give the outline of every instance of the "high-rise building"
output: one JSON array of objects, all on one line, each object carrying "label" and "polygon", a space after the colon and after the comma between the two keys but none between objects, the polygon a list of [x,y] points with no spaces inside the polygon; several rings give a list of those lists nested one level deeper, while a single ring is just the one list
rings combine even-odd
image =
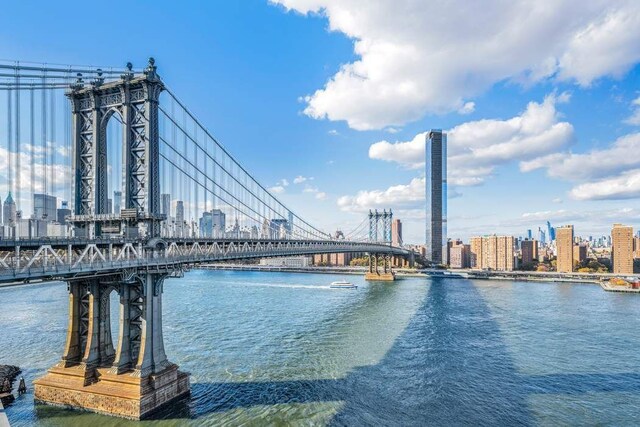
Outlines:
[{"label": "high-rise building", "polygon": [[113,206],[113,199],[109,198],[107,200],[107,212],[108,214],[112,214],[114,213]]},{"label": "high-rise building", "polygon": [[65,224],[68,222],[67,221],[66,217],[71,215],[71,210],[69,209],[68,202],[66,201],[62,201],[61,206],[61,208],[57,209],[57,222],[61,224]]},{"label": "high-rise building", "polygon": [[470,259],[471,267],[476,268],[489,269],[503,271],[512,271],[514,268],[514,254],[515,238],[512,236],[501,236],[491,235],[493,236],[475,237],[471,238],[470,251],[471,249]]},{"label": "high-rise building", "polygon": [[530,239],[526,239],[521,242],[521,247],[522,265],[527,265],[531,264],[538,259],[538,241]]},{"label": "high-rise building", "polygon": [[573,258],[574,262],[580,263],[586,260],[587,258],[587,245],[585,244],[576,244],[573,248]]},{"label": "high-rise building", "polygon": [[470,268],[481,269],[483,264],[482,251],[482,237],[472,237],[470,240]]},{"label": "high-rise building", "polygon": [[556,229],[551,226],[550,221],[548,221],[546,222],[547,226],[547,237],[550,243],[551,242],[556,240],[556,235],[555,230]]},{"label": "high-rise building", "polygon": [[226,229],[226,215],[222,210],[218,209],[212,209],[212,237],[223,237]]},{"label": "high-rise building", "polygon": [[54,221],[57,219],[57,197],[46,194],[34,193],[33,195],[34,217],[39,220]]},{"label": "high-rise building", "polygon": [[211,212],[205,211],[202,216],[199,220],[199,227],[200,237],[208,238],[213,237],[213,233],[212,214]]},{"label": "high-rise building", "polygon": [[171,205],[171,198],[170,194],[164,193],[161,196],[160,210],[160,214],[165,215],[168,219],[171,215],[170,209]]},{"label": "high-rise building", "polygon": [[611,232],[612,242],[612,261],[613,273],[618,274],[633,274],[633,230],[631,226],[627,226],[620,224],[614,224]]},{"label": "high-rise building", "polygon": [[636,236],[635,238],[634,236],[634,258],[636,259],[640,259],[640,236]]},{"label": "high-rise building", "polygon": [[538,230],[538,238],[539,246],[541,247],[545,246],[546,242],[546,235],[544,231],[539,227]]},{"label": "high-rise building", "polygon": [[470,245],[460,244],[454,244],[449,250],[449,268],[456,269],[469,268],[470,264]]},{"label": "high-rise building", "polygon": [[122,191],[120,191],[116,190],[115,192],[114,190],[113,203],[113,213],[117,215],[120,215],[122,207]]},{"label": "high-rise building", "polygon": [[403,239],[402,236],[402,224],[400,219],[393,219],[391,225],[391,242],[393,246],[402,246]]},{"label": "high-rise building", "polygon": [[574,242],[574,230],[572,225],[566,225],[568,226],[556,227],[556,243],[557,253],[556,270],[559,272],[572,272],[574,268],[573,250]]},{"label": "high-rise building", "polygon": [[283,239],[287,238],[289,231],[288,224],[288,220],[283,218],[278,218],[276,219],[271,219],[269,225],[269,238],[274,239]]},{"label": "high-rise building", "polygon": [[533,240],[532,231],[533,230],[529,229],[527,231],[527,239],[529,240]]},{"label": "high-rise building", "polygon": [[180,200],[176,201],[176,206],[175,208],[176,212],[175,216],[176,220],[176,223],[181,224],[184,222],[184,202]]},{"label": "high-rise building", "polygon": [[9,192],[7,197],[4,202],[3,207],[3,224],[8,226],[15,225],[17,220],[16,205],[12,197],[11,191]]},{"label": "high-rise building", "polygon": [[443,260],[443,248],[447,243],[447,134],[437,129],[431,129],[426,138],[425,186],[426,190],[426,258],[434,263],[441,264]]}]

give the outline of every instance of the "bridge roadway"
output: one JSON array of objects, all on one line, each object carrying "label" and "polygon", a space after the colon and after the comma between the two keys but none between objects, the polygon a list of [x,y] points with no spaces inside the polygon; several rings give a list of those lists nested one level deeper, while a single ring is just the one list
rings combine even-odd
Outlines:
[{"label": "bridge roadway", "polygon": [[330,253],[354,253],[359,252],[383,255],[410,256],[411,251],[379,243],[357,242],[338,240],[284,240],[262,239],[163,238],[155,238],[148,240],[120,238],[101,238],[93,239],[73,238],[47,239],[0,240],[0,283],[60,280],[116,274],[132,269],[158,273],[179,273],[198,264],[219,261]]}]

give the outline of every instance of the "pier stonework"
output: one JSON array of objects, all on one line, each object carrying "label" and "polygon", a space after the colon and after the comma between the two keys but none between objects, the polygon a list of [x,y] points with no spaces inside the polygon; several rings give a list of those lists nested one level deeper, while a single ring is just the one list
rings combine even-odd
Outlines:
[{"label": "pier stonework", "polygon": [[[133,274],[128,277],[103,277],[69,282],[69,316],[66,345],[61,361],[49,370],[47,374],[34,382],[36,401],[69,407],[78,408],[135,419],[143,418],[165,404],[189,393],[189,379],[187,374],[178,370],[177,366],[169,362],[165,354],[162,332],[162,288],[166,274],[160,273]],[[115,349],[111,341],[109,298],[111,292],[117,292],[120,298],[120,322],[118,343]]]},{"label": "pier stonework", "polygon": [[[365,280],[370,281],[395,281],[395,274],[392,269],[389,255],[369,254],[368,259],[368,270],[365,274]],[[379,267],[379,260],[383,260],[383,266],[382,271]]]},{"label": "pier stonework", "polygon": [[[179,272],[180,266],[168,264],[152,268],[129,268],[103,275],[89,274],[68,279],[69,303],[67,338],[61,361],[33,383],[36,401],[134,419],[143,418],[169,402],[190,393],[189,376],[168,360],[165,353],[162,329],[162,292],[165,278]],[[75,235],[92,239],[98,237],[134,237],[144,242],[144,249],[150,257],[157,257],[167,246],[160,238],[160,223],[165,217],[160,214],[159,170],[158,99],[164,87],[156,72],[155,61],[151,59],[142,76],[133,76],[130,65],[119,81],[105,83],[99,78],[86,87],[80,78],[67,94],[73,107],[74,214],[69,219],[74,225]],[[112,214],[107,212],[107,123],[114,114],[123,122],[123,210]],[[119,296],[119,322],[117,345],[112,341],[110,296],[113,291]],[[101,259],[112,259],[112,246],[108,245]]]}]

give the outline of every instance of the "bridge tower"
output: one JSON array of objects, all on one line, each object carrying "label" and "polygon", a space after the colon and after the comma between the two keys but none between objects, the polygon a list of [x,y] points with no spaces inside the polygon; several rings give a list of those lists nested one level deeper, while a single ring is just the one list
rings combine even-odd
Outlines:
[{"label": "bridge tower", "polygon": [[[165,404],[189,393],[189,377],[167,359],[164,348],[162,329],[162,297],[164,280],[176,267],[163,264],[149,268],[132,268],[102,276],[81,276],[68,280],[69,304],[67,337],[62,360],[49,370],[45,376],[35,381],[35,399],[42,402],[85,409],[97,412],[137,419],[143,418]],[[163,243],[160,239],[160,221],[165,218],[160,214],[158,108],[159,96],[164,87],[152,58],[142,75],[133,75],[130,64],[119,80],[106,83],[100,78],[86,86],[80,76],[67,95],[72,105],[73,123],[73,184],[74,192],[72,221],[76,237],[91,241],[112,235],[136,239],[138,252],[144,250],[152,254],[163,249]],[[107,122],[115,114],[123,124],[123,210],[112,214],[107,212]],[[110,326],[110,296],[112,292],[118,293],[120,317],[117,343],[112,342]],[[111,259],[112,245],[103,245],[105,254]]]}]

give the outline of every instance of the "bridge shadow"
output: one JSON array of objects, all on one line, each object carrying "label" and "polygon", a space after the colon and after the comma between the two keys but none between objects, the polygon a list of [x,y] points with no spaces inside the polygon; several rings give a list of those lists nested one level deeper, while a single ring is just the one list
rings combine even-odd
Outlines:
[{"label": "bridge shadow", "polygon": [[533,394],[584,394],[598,392],[640,392],[640,373],[600,374],[559,374],[539,376],[522,375],[518,372],[498,327],[481,295],[470,282],[445,283],[443,279],[434,279],[427,296],[407,327],[381,361],[375,365],[354,368],[343,379],[329,379],[230,383],[196,383],[192,385],[192,397],[179,402],[167,411],[156,414],[155,419],[200,418],[210,414],[261,405],[268,405],[340,401],[342,405],[331,421],[332,425],[528,425],[536,423],[526,401]]}]

